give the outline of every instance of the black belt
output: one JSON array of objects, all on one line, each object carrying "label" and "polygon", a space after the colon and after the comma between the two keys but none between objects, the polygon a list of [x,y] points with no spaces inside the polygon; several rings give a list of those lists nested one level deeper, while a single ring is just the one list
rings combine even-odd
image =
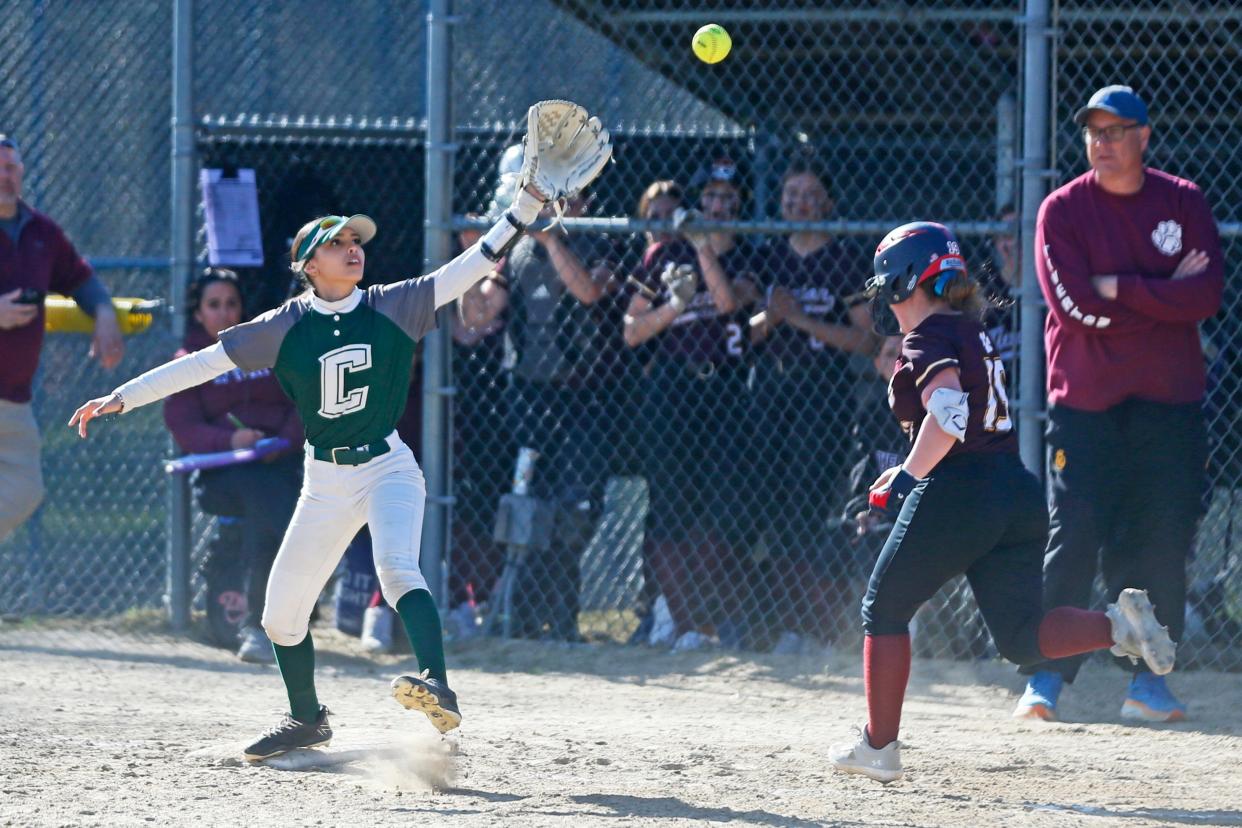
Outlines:
[{"label": "black belt", "polygon": [[313,447],[313,455],[314,459],[339,465],[357,466],[368,462],[374,458],[385,454],[391,449],[387,441],[382,440],[365,446],[357,447],[342,447],[327,449]]}]

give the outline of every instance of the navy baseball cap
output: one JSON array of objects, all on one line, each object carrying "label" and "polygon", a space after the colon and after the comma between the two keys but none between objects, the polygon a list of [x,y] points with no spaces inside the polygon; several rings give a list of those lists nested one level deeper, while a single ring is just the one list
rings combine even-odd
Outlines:
[{"label": "navy baseball cap", "polygon": [[1100,89],[1094,93],[1087,104],[1077,112],[1074,118],[1075,123],[1080,126],[1084,125],[1093,110],[1108,112],[1122,118],[1135,121],[1139,125],[1148,125],[1148,113],[1146,104],[1129,86],[1119,85],[1111,85]]}]

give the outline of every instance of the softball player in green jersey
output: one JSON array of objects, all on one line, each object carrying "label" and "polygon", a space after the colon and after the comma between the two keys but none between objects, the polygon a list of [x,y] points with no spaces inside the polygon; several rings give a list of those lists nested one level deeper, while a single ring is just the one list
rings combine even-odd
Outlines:
[{"label": "softball player in green jersey", "polygon": [[369,524],[383,595],[399,614],[414,650],[422,674],[396,677],[391,692],[404,707],[424,712],[442,734],[457,727],[462,719],[455,695],[447,683],[439,615],[418,564],[426,485],[416,460],[396,434],[417,341],[436,326],[436,310],[456,300],[493,268],[549,199],[562,199],[594,180],[612,154],[608,133],[578,105],[552,100],[530,108],[521,189],[510,210],[470,249],[428,276],[361,290],[366,244],[376,234],[376,223],[364,215],[324,217],[305,224],[297,234],[291,251],[291,268],[305,279],[311,289],[251,321],[221,332],[219,343],[154,369],[79,408],[69,422],[85,438],[89,421],[103,414],[127,412],[236,369],[248,372],[270,367],[302,417],[307,439],[303,489],[269,577],[262,623],[272,642],[290,703],[290,713],[243,751],[254,762],[298,748],[324,746],[332,739],[325,706],[319,703],[313,679],[314,652],[308,624],[312,608],[352,537],[363,524]]}]

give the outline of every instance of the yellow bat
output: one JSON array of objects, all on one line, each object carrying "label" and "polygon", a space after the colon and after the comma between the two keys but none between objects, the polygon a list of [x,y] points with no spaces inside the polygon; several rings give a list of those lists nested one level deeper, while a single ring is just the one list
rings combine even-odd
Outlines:
[{"label": "yellow bat", "polygon": [[[48,296],[45,300],[45,330],[50,333],[94,333],[94,319],[81,310],[72,299],[58,296]],[[121,333],[125,335],[141,333],[151,326],[155,314],[162,305],[162,300],[151,300],[118,297],[112,299]]]}]

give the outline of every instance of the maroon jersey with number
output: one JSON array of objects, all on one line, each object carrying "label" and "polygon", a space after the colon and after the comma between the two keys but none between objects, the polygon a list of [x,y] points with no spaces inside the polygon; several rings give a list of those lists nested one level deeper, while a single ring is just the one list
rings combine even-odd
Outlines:
[{"label": "maroon jersey with number", "polygon": [[[680,239],[667,242],[659,242],[647,250],[635,278],[648,289],[642,294],[656,306],[666,304],[671,297],[662,280],[665,271],[687,263],[699,272],[699,289],[686,308],[656,340],[657,351],[665,358],[680,362],[709,362],[719,365],[740,360],[748,353],[750,336],[746,310],[727,315],[720,315],[698,265],[697,253],[689,243]],[[739,245],[719,257],[721,267],[728,279],[744,278],[754,282],[751,252]]]},{"label": "maroon jersey with number", "polygon": [[[858,290],[872,270],[872,257],[850,240],[835,240],[803,256],[795,251],[786,236],[761,247],[757,255],[761,291],[769,298],[774,287],[784,287],[790,291],[804,311],[813,319],[834,325],[851,326],[850,307],[842,300]],[[774,356],[795,361],[822,361],[826,356],[837,357],[842,364],[837,371],[843,374],[848,355],[827,345],[813,336],[785,324],[774,330],[764,343],[763,351]]]},{"label": "maroon jersey with number", "polygon": [[1005,375],[1001,354],[979,322],[966,315],[954,313],[937,313],[928,317],[905,336],[895,372],[889,384],[889,405],[911,439],[915,437],[927,413],[922,402],[922,393],[937,374],[949,368],[959,369],[961,389],[968,394],[969,413],[965,441],[955,441],[947,456],[969,452],[1018,452],[1018,447],[1005,389]]}]

